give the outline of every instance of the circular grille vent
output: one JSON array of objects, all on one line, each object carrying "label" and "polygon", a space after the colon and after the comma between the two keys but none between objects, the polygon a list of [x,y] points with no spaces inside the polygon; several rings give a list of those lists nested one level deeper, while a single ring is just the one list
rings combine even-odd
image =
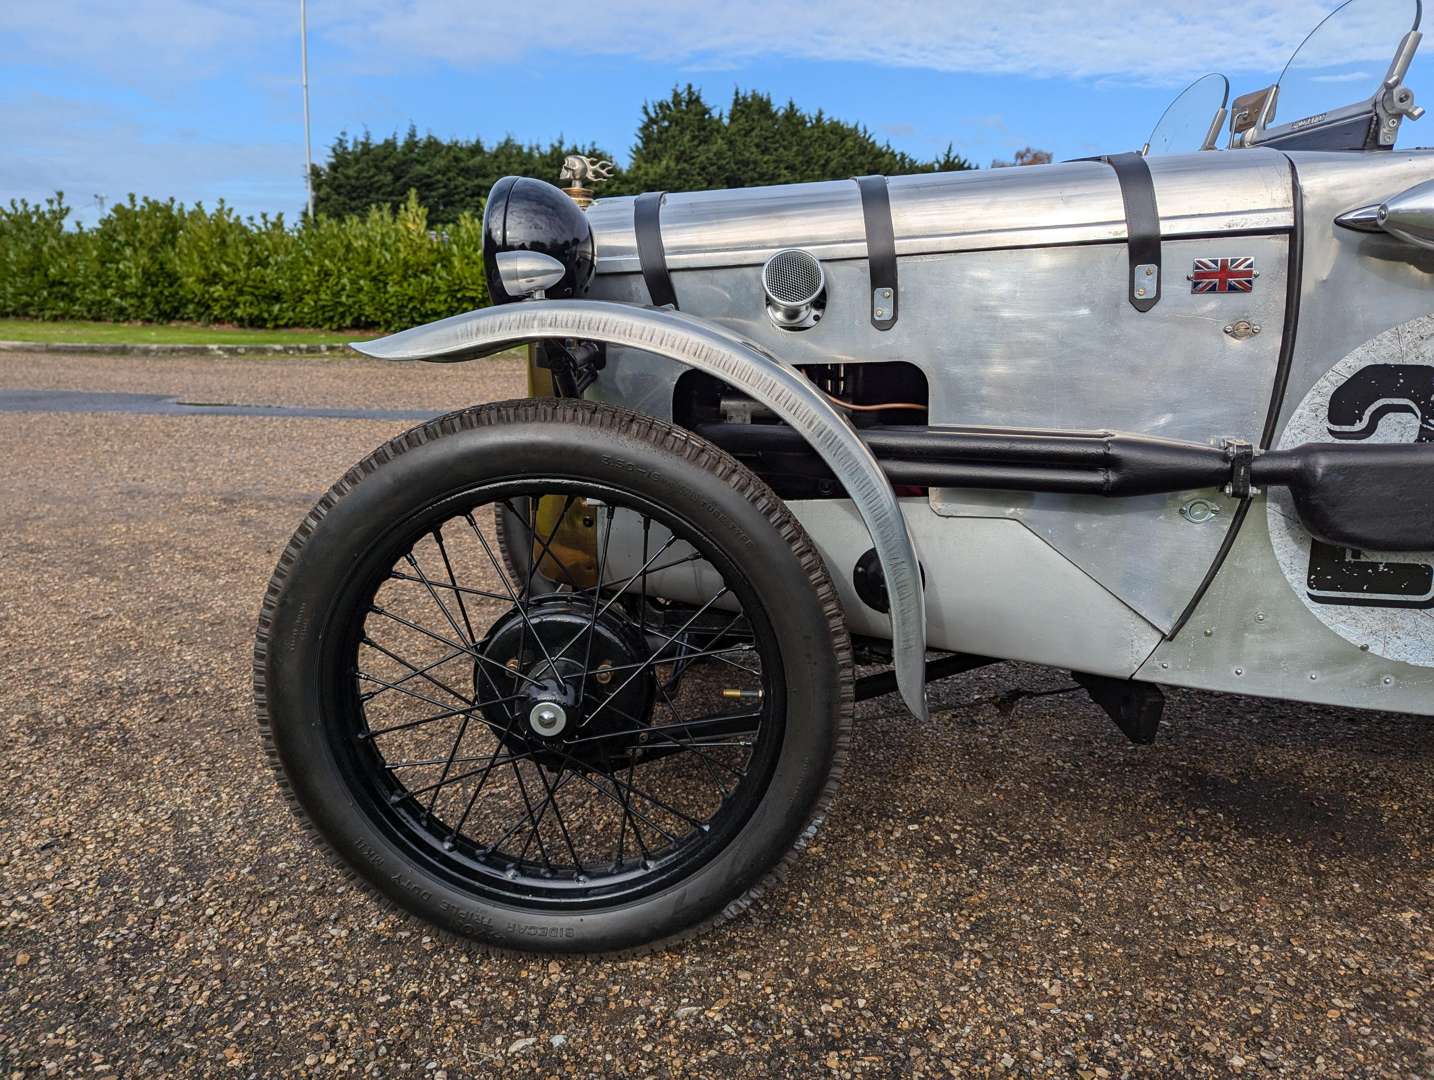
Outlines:
[{"label": "circular grille vent", "polygon": [[801,308],[814,302],[824,290],[824,273],[818,260],[809,252],[798,249],[786,249],[773,254],[764,265],[762,274],[763,288],[771,302],[779,307],[791,309]]}]

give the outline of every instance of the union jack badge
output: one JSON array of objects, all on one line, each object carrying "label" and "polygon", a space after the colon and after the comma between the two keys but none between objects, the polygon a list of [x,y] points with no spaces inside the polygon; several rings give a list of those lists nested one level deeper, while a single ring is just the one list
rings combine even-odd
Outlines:
[{"label": "union jack badge", "polygon": [[1254,285],[1254,279],[1258,276],[1253,257],[1237,257],[1233,258],[1195,259],[1192,272],[1189,276],[1192,294],[1221,293],[1252,293]]}]

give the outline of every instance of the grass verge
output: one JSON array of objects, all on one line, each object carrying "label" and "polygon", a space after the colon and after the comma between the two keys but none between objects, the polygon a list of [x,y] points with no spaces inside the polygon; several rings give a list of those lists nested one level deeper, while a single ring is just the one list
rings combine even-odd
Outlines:
[{"label": "grass verge", "polygon": [[50,343],[211,345],[283,345],[340,344],[381,336],[375,331],[333,331],[294,329],[273,330],[207,326],[195,324],[157,324],[72,321],[45,321],[22,319],[0,319],[0,340]]}]

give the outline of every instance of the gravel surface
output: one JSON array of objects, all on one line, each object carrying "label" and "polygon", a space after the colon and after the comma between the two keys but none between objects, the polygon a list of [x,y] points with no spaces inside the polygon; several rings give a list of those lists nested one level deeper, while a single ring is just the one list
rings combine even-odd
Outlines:
[{"label": "gravel surface", "polygon": [[[523,362],[517,354],[505,354],[476,363],[434,364],[397,364],[347,355],[313,357],[224,358],[201,356],[149,357],[134,355],[101,356],[10,352],[0,357],[0,387],[7,389],[41,389],[173,394],[187,401],[204,403],[342,406],[377,409],[451,409],[484,400],[521,396],[524,392]],[[319,480],[315,489],[326,488],[336,476]],[[391,437],[392,429],[379,432],[379,439]]]},{"label": "gravel surface", "polygon": [[[287,810],[261,754],[250,701],[250,640],[260,597],[279,550],[314,498],[348,466],[404,425],[371,421],[16,413],[0,420],[0,533],[6,540],[0,623],[7,659],[0,700],[0,1076],[376,1075],[443,1079],[487,1075],[1393,1076],[1434,1078],[1434,727],[1429,720],[1174,691],[1157,746],[1133,748],[1082,694],[1022,697],[1070,685],[1064,674],[1008,664],[939,684],[932,721],[919,725],[886,697],[863,706],[844,789],[823,832],[783,886],[736,923],[665,954],[619,961],[496,958],[431,936],[420,923],[380,911],[321,858]],[[516,361],[431,368],[357,361],[100,358],[0,356],[0,386],[177,393],[213,401],[440,409],[521,392]]]}]

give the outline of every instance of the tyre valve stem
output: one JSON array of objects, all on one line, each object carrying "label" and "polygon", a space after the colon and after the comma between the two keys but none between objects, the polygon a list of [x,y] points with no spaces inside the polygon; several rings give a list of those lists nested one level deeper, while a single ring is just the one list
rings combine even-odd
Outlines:
[{"label": "tyre valve stem", "polygon": [[761,700],[764,692],[760,689],[747,689],[725,688],[721,690],[721,697],[726,699],[739,700]]}]

